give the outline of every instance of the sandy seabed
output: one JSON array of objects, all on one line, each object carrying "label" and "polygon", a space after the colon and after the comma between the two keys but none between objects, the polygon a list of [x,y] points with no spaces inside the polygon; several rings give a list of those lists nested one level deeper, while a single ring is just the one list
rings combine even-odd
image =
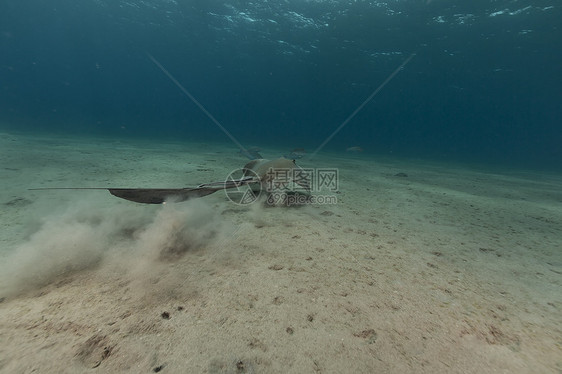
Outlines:
[{"label": "sandy seabed", "polygon": [[[37,137],[0,133],[0,371],[8,373],[147,372],[182,373],[562,373],[562,175],[533,171],[495,170],[417,160],[401,160],[360,155],[325,154],[299,164],[304,167],[338,168],[337,204],[309,204],[297,207],[269,207],[262,203],[235,205],[220,191],[204,198],[176,204],[144,205],[117,199],[107,192],[86,190],[28,191],[38,187],[184,187],[220,180],[246,162],[231,145],[172,143],[94,138]],[[265,149],[263,155],[272,159],[283,152]]]}]

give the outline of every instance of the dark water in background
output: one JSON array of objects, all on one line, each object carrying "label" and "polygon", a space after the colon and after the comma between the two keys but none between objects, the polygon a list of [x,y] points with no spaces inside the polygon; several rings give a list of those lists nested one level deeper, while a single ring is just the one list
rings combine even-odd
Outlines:
[{"label": "dark water in background", "polygon": [[145,53],[149,51],[244,145],[282,144],[288,149],[301,146],[313,151],[416,49],[416,56],[325,148],[341,151],[350,146],[361,146],[366,152],[529,167],[562,168],[562,31],[562,3],[554,0],[461,0],[313,1],[308,0],[247,1],[183,0],[0,0],[0,129],[119,136],[138,136],[230,141],[150,60]]}]

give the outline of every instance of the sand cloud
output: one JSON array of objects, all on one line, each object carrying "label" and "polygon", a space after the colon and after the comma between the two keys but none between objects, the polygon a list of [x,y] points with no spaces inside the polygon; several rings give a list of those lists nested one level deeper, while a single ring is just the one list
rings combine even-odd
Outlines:
[{"label": "sand cloud", "polygon": [[82,270],[89,269],[106,264],[128,263],[128,271],[137,273],[156,263],[171,261],[180,257],[188,251],[200,250],[214,241],[224,239],[232,230],[207,202],[196,200],[178,204],[167,204],[160,206],[135,205],[128,203],[120,203],[113,205],[99,204],[94,200],[69,205],[64,211],[45,215],[40,223],[23,243],[14,248],[3,258],[0,267],[0,297],[13,296],[50,283],[58,277]]}]

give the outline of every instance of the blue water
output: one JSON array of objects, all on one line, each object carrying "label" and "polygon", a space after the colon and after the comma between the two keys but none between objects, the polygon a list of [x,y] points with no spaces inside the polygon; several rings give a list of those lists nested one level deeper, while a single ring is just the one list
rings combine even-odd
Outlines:
[{"label": "blue water", "polygon": [[561,4],[554,0],[432,0],[334,1],[288,0],[267,1],[161,0],[50,0],[1,0],[0,5],[0,130],[184,139],[216,141],[231,141],[147,56],[151,54],[243,145],[273,144],[314,150],[414,51],[417,55],[327,144],[325,150],[343,150],[354,145],[377,154],[541,168],[562,168],[562,90],[562,59]]}]

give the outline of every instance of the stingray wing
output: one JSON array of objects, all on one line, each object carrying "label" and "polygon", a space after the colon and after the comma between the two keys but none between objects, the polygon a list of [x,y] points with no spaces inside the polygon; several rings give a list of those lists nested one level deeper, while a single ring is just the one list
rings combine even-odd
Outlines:
[{"label": "stingray wing", "polygon": [[223,187],[203,186],[199,186],[195,188],[166,189],[146,188],[100,188],[62,187],[40,188],[33,188],[28,190],[107,190],[114,196],[127,200],[139,203],[150,204],[161,204],[169,199],[174,202],[179,202],[194,198],[202,197],[213,193],[222,188]]},{"label": "stingray wing", "polygon": [[114,196],[127,200],[139,203],[150,204],[162,204],[168,199],[175,202],[179,202],[194,198],[202,197],[216,192],[219,188],[214,188],[199,187],[195,188],[170,189],[132,188],[111,188],[107,190]]},{"label": "stingray wing", "polygon": [[254,183],[255,179],[251,177],[245,177],[238,180],[232,180],[221,182],[217,182],[202,184],[194,188],[170,189],[148,189],[116,188],[108,189],[111,194],[120,198],[135,202],[149,204],[160,204],[169,199],[175,202],[179,202],[194,198],[202,197],[213,193],[221,189],[236,188],[250,183]]},{"label": "stingray wing", "polygon": [[236,188],[247,184],[256,182],[255,178],[249,177],[241,178],[243,179],[202,184],[194,188],[178,188],[174,189],[158,188],[84,188],[63,187],[43,188],[35,188],[29,190],[108,190],[114,196],[133,202],[148,204],[161,204],[168,200],[172,202],[179,202],[194,198],[197,198],[209,195],[221,189]]},{"label": "stingray wing", "polygon": [[236,188],[256,181],[251,177],[245,177],[239,180],[231,180],[223,182],[217,182],[202,184],[194,188],[170,189],[157,189],[143,188],[139,189],[131,188],[111,188],[107,190],[114,196],[131,201],[139,203],[152,204],[160,204],[169,199],[174,202],[179,202],[194,198],[202,197],[213,193],[221,189]]}]

